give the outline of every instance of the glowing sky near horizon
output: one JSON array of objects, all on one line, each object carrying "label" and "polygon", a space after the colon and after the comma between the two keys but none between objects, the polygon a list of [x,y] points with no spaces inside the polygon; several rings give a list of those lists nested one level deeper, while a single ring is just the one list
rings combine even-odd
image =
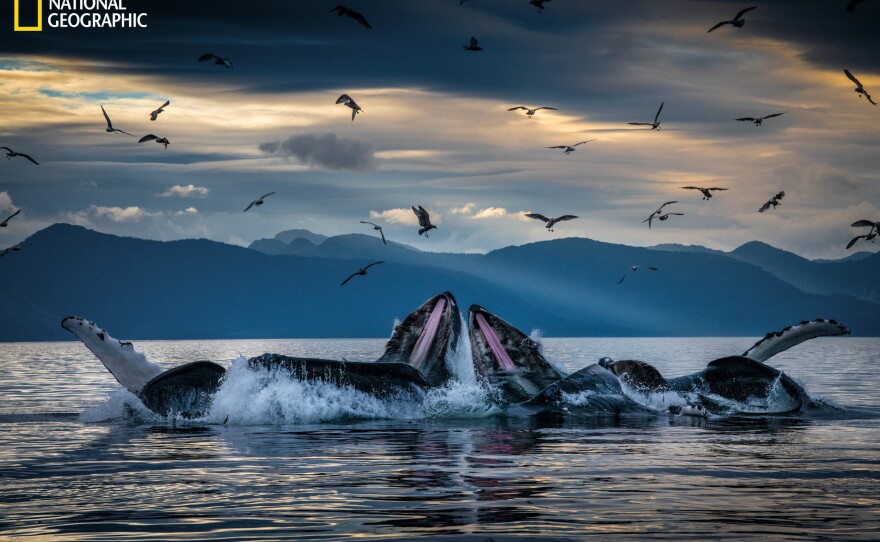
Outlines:
[{"label": "glowing sky near horizon", "polygon": [[[199,237],[243,245],[286,229],[303,228],[327,235],[371,231],[358,220],[382,221],[387,238],[431,251],[476,252],[568,235],[641,246],[663,243],[699,244],[727,251],[754,239],[812,258],[845,257],[853,220],[880,218],[880,110],[858,98],[842,70],[847,67],[880,100],[880,2],[864,1],[853,15],[845,12],[846,1],[805,7],[801,1],[759,3],[742,29],[725,27],[706,35],[707,28],[747,6],[737,2],[549,2],[542,16],[524,0],[402,1],[349,3],[371,21],[373,31],[327,12],[336,2],[264,2],[204,16],[205,2],[151,4],[149,29],[18,34],[0,30],[0,144],[36,157],[39,167],[19,158],[0,162],[0,213],[24,209],[0,234],[0,245],[8,246],[53,223],[70,222],[111,233],[164,240]],[[151,133],[171,139],[169,148],[104,131],[103,104],[117,127],[140,136]],[[439,227],[428,240],[417,235],[409,205],[424,205]],[[686,213],[649,229],[641,221],[668,200],[678,200],[671,210]],[[582,218],[560,224],[552,235],[523,211],[555,216],[574,213]],[[679,187],[687,185],[730,187],[709,202]],[[333,103],[342,92],[351,95],[366,111],[352,123],[348,108]],[[233,70],[194,61],[207,50],[233,59]],[[626,122],[651,120],[662,100],[661,131],[629,127]],[[515,105],[553,106],[530,119],[506,110]],[[732,119],[787,111],[758,128]],[[759,215],[758,208],[780,189],[787,193],[779,208]],[[278,193],[259,209],[241,213],[251,200],[271,190]],[[570,155],[544,147],[594,139]],[[473,34],[486,51],[470,54],[461,48]],[[147,115],[166,100],[172,103],[155,123]]]}]

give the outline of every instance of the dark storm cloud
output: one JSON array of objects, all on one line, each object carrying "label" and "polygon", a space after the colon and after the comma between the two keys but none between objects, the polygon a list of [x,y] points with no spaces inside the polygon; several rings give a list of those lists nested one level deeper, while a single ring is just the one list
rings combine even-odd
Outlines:
[{"label": "dark storm cloud", "polygon": [[259,148],[263,152],[280,157],[293,157],[305,164],[325,169],[362,171],[374,169],[376,166],[373,148],[370,144],[364,141],[350,138],[341,138],[331,132],[326,134],[306,134],[294,136],[282,141],[260,143]]}]

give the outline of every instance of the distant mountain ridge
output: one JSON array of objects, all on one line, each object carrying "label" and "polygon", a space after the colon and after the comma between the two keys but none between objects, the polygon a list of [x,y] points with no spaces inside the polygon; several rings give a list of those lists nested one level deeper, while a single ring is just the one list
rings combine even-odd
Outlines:
[{"label": "distant mountain ridge", "polygon": [[[288,240],[303,247],[301,255],[267,255],[255,250],[204,240],[162,242],[113,236],[59,223],[30,236],[24,249],[0,259],[0,341],[70,339],[57,323],[71,313],[93,319],[117,337],[132,339],[186,339],[289,337],[387,337],[393,323],[433,294],[449,289],[456,297],[463,311],[476,302],[526,331],[540,327],[547,336],[758,336],[802,320],[818,317],[834,318],[853,328],[856,335],[880,335],[880,304],[845,295],[808,293],[777,276],[776,258],[791,258],[766,245],[746,247],[736,257],[702,252],[659,250],[606,243],[580,238],[565,238],[503,248],[484,255],[422,252],[400,244],[383,245],[377,236],[354,234],[325,238],[318,245],[294,234]],[[811,274],[817,268],[856,273],[853,265],[872,279],[880,268],[880,258],[870,257],[863,260],[832,263],[804,262]],[[388,262],[342,287],[339,282],[366,262],[382,259]],[[628,271],[635,262],[659,266],[659,272]],[[584,352],[586,362],[600,353]],[[628,279],[617,284],[624,272]]]}]

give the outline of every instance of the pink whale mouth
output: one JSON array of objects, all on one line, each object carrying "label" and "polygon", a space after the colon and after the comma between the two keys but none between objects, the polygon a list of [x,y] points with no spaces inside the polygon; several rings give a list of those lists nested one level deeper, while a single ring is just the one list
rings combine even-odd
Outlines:
[{"label": "pink whale mouth", "polygon": [[416,367],[420,367],[425,360],[432,346],[440,325],[446,305],[446,297],[440,297],[437,301],[414,347],[409,359],[410,363]]},{"label": "pink whale mouth", "polygon": [[506,350],[501,344],[499,339],[493,328],[488,323],[482,313],[478,312],[475,315],[475,319],[479,328],[485,339],[496,361],[503,370],[510,371],[515,371],[516,367]]}]

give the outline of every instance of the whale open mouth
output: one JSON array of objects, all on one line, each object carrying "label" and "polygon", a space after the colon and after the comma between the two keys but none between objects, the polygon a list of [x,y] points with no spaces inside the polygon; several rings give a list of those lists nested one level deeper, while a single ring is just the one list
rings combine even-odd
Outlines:
[{"label": "whale open mouth", "polygon": [[420,371],[430,385],[439,385],[449,379],[451,374],[446,364],[446,355],[450,348],[454,348],[458,342],[461,330],[460,316],[455,299],[450,292],[444,292],[428,300],[408,316],[395,328],[391,338],[386,345],[385,352],[378,362],[406,363]]},{"label": "whale open mouth", "polygon": [[537,343],[515,327],[479,306],[474,305],[469,308],[469,331],[475,370],[478,377],[501,389],[505,396],[505,400],[512,403],[525,401],[534,397],[543,389],[566,376],[548,362],[543,356]]}]

